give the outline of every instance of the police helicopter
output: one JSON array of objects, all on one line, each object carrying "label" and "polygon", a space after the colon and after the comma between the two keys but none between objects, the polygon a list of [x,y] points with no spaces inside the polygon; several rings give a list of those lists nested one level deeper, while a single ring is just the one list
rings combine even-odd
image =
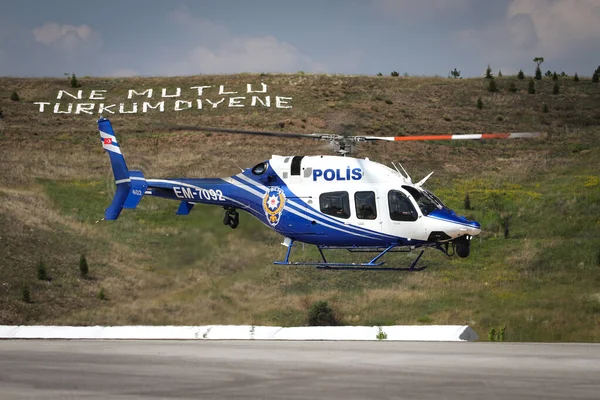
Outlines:
[{"label": "police helicopter", "polygon": [[[116,220],[123,209],[135,209],[144,195],[174,200],[180,202],[176,215],[188,215],[196,204],[207,204],[223,207],[225,211],[223,223],[234,229],[240,224],[239,211],[245,211],[284,237],[283,245],[287,247],[285,260],[273,262],[279,265],[307,265],[331,269],[371,269],[420,270],[416,266],[425,249],[430,248],[438,250],[449,256],[456,255],[463,258],[469,256],[471,239],[482,231],[480,224],[458,215],[423,186],[433,172],[415,184],[402,166],[391,168],[371,160],[349,157],[356,144],[369,141],[462,140],[526,138],[540,136],[538,132],[496,133],[387,137],[369,136],[351,136],[318,133],[308,134],[241,130],[190,126],[173,128],[180,131],[201,131],[292,138],[307,138],[327,141],[332,144],[337,155],[300,156],[283,156],[275,155],[236,175],[220,178],[197,178],[153,179],[145,178],[142,172],[128,169],[110,121],[100,117],[98,124],[103,147],[110,157],[116,188],[112,203],[105,211],[105,220]],[[374,254],[368,261],[357,263],[337,263],[328,261],[323,250],[335,249]],[[415,250],[421,251],[408,268],[382,267],[381,257],[391,252],[406,252]],[[292,262],[289,257],[296,242],[315,245],[322,259],[315,262]]]}]

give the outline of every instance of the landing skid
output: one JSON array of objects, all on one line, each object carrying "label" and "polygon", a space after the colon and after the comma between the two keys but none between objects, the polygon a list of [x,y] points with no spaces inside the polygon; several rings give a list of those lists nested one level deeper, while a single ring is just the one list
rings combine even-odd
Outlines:
[{"label": "landing skid", "polygon": [[334,263],[328,262],[323,252],[324,247],[316,245],[322,258],[322,262],[290,262],[289,259],[294,242],[293,239],[289,244],[285,259],[284,261],[276,261],[273,263],[277,265],[300,266],[314,266],[318,269],[331,270],[363,270],[386,271],[421,271],[428,267],[416,267],[417,264],[424,252],[422,249],[416,259],[411,263],[409,267],[383,267],[381,266],[386,263],[378,260],[389,252],[397,252],[392,250],[398,246],[396,245],[390,245],[369,261],[365,263]]}]

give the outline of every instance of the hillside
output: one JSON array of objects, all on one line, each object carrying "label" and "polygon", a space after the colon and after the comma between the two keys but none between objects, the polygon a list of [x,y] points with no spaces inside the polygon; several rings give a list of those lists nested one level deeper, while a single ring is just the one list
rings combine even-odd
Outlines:
[{"label": "hillside", "polygon": [[[583,77],[578,83],[568,78],[559,80],[560,94],[553,94],[553,80],[536,81],[536,94],[527,94],[527,81],[508,76],[496,79],[500,92],[489,93],[486,79],[462,79],[304,75],[242,74],[238,75],[119,79],[81,78],[79,88],[71,88],[67,79],[0,78],[0,171],[0,324],[239,324],[288,325],[305,324],[308,306],[318,299],[330,302],[342,323],[354,325],[421,324],[469,324],[485,339],[489,330],[506,327],[506,341],[600,341],[600,86]],[[277,267],[271,261],[285,257],[281,238],[244,213],[236,231],[222,225],[222,209],[197,206],[188,217],[175,216],[176,203],[145,198],[137,210],[125,210],[117,222],[99,222],[115,191],[109,162],[99,143],[96,125],[100,111],[111,119],[130,169],[142,169],[147,177],[199,177],[232,175],[275,154],[328,154],[321,142],[204,133],[168,132],[171,124],[263,129],[284,132],[349,132],[373,135],[405,135],[429,133],[544,131],[548,135],[536,140],[362,144],[356,155],[388,164],[400,161],[415,179],[435,170],[427,186],[452,208],[481,222],[483,229],[467,259],[449,258],[429,250],[422,259],[429,269],[416,273],[318,271],[310,267]],[[415,255],[396,254],[387,258],[388,263],[406,265]],[[79,258],[84,253],[91,271],[85,280],[79,273]],[[37,280],[36,268],[43,261],[50,280]],[[308,247],[296,256],[311,259],[316,253]],[[23,301],[23,286],[29,287],[31,303]],[[467,192],[473,209],[463,209]],[[21,100],[9,99],[15,90]],[[508,91],[513,81],[518,92]],[[480,96],[484,108],[475,107]]]}]

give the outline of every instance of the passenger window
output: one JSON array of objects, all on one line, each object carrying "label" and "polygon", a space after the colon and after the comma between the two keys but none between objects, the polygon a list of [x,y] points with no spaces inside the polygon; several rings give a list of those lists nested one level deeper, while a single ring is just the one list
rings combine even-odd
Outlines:
[{"label": "passenger window", "polygon": [[376,219],[377,215],[376,206],[376,197],[374,192],[370,191],[364,191],[360,192],[355,192],[355,200],[356,214],[358,219],[366,219],[371,220]]},{"label": "passenger window", "polygon": [[324,213],[335,217],[342,218],[346,219],[350,217],[350,212],[349,197],[348,193],[344,191],[345,192],[334,192],[324,193],[320,195],[320,210]]},{"label": "passenger window", "polygon": [[388,199],[390,215],[390,218],[395,221],[416,221],[418,215],[415,209],[410,200],[403,192],[392,190],[388,192]]}]

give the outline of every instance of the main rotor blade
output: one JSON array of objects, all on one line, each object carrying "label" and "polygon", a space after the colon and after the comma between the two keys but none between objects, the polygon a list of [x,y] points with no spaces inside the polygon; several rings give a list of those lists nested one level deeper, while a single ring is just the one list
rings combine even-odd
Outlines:
[{"label": "main rotor blade", "polygon": [[243,130],[223,128],[208,127],[188,126],[175,126],[173,127],[169,127],[170,130],[177,131],[199,131],[203,132],[226,133],[240,134],[275,137],[296,138],[322,139],[324,135],[320,134],[309,134],[293,133],[279,132],[259,131]]},{"label": "main rotor blade", "polygon": [[373,140],[400,141],[422,141],[445,140],[468,140],[491,139],[501,139],[524,138],[530,138],[542,136],[542,132],[514,132],[512,133],[494,133],[472,134],[461,134],[439,135],[404,136],[388,137],[366,136],[361,137],[366,141]]}]

